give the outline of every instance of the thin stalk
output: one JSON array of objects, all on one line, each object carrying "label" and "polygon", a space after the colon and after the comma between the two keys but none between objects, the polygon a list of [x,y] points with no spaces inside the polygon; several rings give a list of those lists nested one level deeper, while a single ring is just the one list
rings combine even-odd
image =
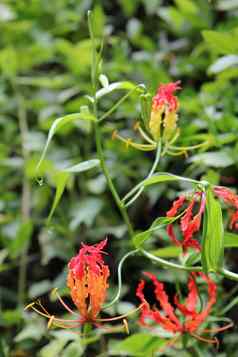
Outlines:
[{"label": "thin stalk", "polygon": [[[155,158],[153,165],[149,173],[145,179],[147,179],[151,177],[154,173],[159,163],[161,155],[161,141],[159,141],[157,147]],[[125,204],[126,207],[128,207],[140,196],[144,189],[144,186],[142,186],[135,195],[136,196],[132,197],[130,201]]]},{"label": "thin stalk", "polygon": [[108,308],[118,301],[118,300],[120,297],[122,285],[122,280],[121,273],[123,265],[126,259],[131,256],[136,254],[136,253],[140,251],[138,249],[131,251],[124,255],[120,262],[118,266],[118,290],[115,296],[112,300],[112,301],[107,304],[104,305],[103,308],[104,309]]},{"label": "thin stalk", "polygon": [[[28,127],[27,123],[26,112],[23,100],[19,94],[17,94],[18,108],[18,117],[19,125],[21,140],[21,148],[24,165],[29,157],[29,153],[26,147],[26,143],[28,132]],[[24,299],[27,277],[27,264],[28,260],[29,240],[20,257],[20,262],[18,282],[18,300],[20,304],[24,305]],[[31,188],[29,181],[26,175],[24,170],[22,182],[22,188],[21,209],[22,223],[29,221],[30,217]]]},{"label": "thin stalk", "polygon": [[98,119],[99,122],[103,121],[105,119],[115,111],[123,102],[139,88],[141,88],[141,87],[140,83],[139,85],[132,89],[118,100],[111,108]]},{"label": "thin stalk", "polygon": [[157,257],[150,253],[145,250],[141,249],[140,248],[140,252],[145,256],[151,260],[159,264],[164,267],[169,268],[171,268],[183,271],[190,271],[197,272],[202,271],[202,267],[198,266],[192,267],[185,266],[167,261],[167,260]]},{"label": "thin stalk", "polygon": [[225,277],[231,280],[238,281],[238,274],[230,271],[224,268],[221,268],[219,272]]},{"label": "thin stalk", "polygon": [[[108,169],[106,163],[103,150],[101,132],[100,127],[98,121],[95,124],[95,133],[96,145],[98,156],[100,160],[100,164],[103,172],[105,176],[107,183],[115,202],[123,218],[128,230],[130,237],[133,237],[134,233],[130,220],[125,207],[120,198],[114,185],[112,180]],[[92,54],[91,75],[91,79],[93,92],[93,96],[94,100],[93,103],[93,109],[95,117],[97,118],[97,100],[96,96],[97,86],[97,57],[95,40],[92,23],[92,14],[90,10],[88,13],[88,23],[91,41],[92,41]]]},{"label": "thin stalk", "polygon": [[98,123],[95,123],[95,127],[96,141],[97,152],[99,157],[102,170],[106,178],[108,186],[110,190],[116,204],[127,226],[128,231],[131,237],[135,236],[134,235],[133,227],[132,226],[128,215],[126,209],[119,196],[111,178],[107,166],[105,162],[104,155],[102,147],[101,132]]}]

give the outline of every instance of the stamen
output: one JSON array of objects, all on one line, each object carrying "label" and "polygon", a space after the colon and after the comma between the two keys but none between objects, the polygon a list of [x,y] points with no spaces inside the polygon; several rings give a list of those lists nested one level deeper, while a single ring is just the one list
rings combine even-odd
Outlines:
[{"label": "stamen", "polygon": [[138,128],[139,132],[144,139],[148,142],[153,145],[155,145],[155,141],[154,141],[148,136],[147,135],[142,129],[140,126]]},{"label": "stamen", "polygon": [[119,320],[123,319],[141,309],[144,304],[145,306],[145,303],[142,304],[137,308],[125,314],[115,317],[111,318],[97,319],[95,320],[98,322],[106,322]]},{"label": "stamen", "polygon": [[53,314],[49,319],[47,326],[48,329],[50,329],[50,328],[53,323],[55,317]]},{"label": "stamen", "polygon": [[215,336],[214,339],[208,339],[199,335],[198,335],[194,333],[190,333],[190,335],[203,342],[206,342],[212,344],[216,344],[217,348],[219,347],[219,342],[217,338]]},{"label": "stamen", "polygon": [[129,328],[128,323],[126,319],[123,319],[123,324],[126,332],[129,336]]},{"label": "stamen", "polygon": [[232,322],[222,327],[211,329],[205,329],[201,332],[210,333],[216,333],[221,332],[233,327],[234,325],[234,323]]},{"label": "stamen", "polygon": [[24,311],[30,308],[32,308],[33,305],[34,307],[35,302],[33,302],[24,307]]},{"label": "stamen", "polygon": [[60,302],[67,311],[72,314],[79,315],[73,311],[63,300],[59,294],[57,290],[57,288],[56,288],[51,292],[56,295]]}]

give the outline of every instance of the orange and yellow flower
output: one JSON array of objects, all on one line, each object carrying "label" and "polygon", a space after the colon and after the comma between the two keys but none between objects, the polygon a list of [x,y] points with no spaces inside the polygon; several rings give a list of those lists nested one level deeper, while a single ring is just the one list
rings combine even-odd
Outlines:
[{"label": "orange and yellow flower", "polygon": [[83,244],[77,256],[73,257],[70,261],[68,265],[69,270],[67,280],[67,284],[70,290],[71,297],[81,316],[81,322],[92,322],[96,321],[97,316],[99,313],[106,298],[106,292],[108,287],[108,283],[107,281],[110,274],[108,266],[104,262],[102,256],[103,251],[102,250],[108,241],[106,239],[98,244],[90,246]]},{"label": "orange and yellow flower", "polygon": [[123,329],[128,333],[129,329],[127,324],[126,317],[141,308],[141,306],[133,310],[126,314],[110,318],[99,318],[98,316],[102,308],[106,298],[106,293],[109,286],[108,281],[110,273],[108,266],[105,263],[103,259],[103,254],[107,254],[103,250],[107,243],[107,238],[99,243],[94,245],[87,245],[82,243],[82,246],[77,255],[70,260],[68,267],[67,285],[70,290],[70,294],[74,304],[77,308],[77,311],[73,311],[60,296],[55,288],[54,291],[60,302],[67,312],[74,316],[74,319],[61,319],[49,313],[39,300],[26,306],[26,309],[30,308],[42,316],[48,318],[48,328],[53,325],[58,327],[70,329],[77,329],[85,323],[89,323],[99,327],[102,322],[108,322],[122,320],[123,322]]},{"label": "orange and yellow flower", "polygon": [[177,118],[177,112],[179,105],[178,99],[174,94],[175,91],[181,89],[180,85],[180,81],[173,82],[166,84],[161,84],[158,89],[157,94],[153,97],[152,104],[151,114],[149,124],[150,131],[152,136],[155,141],[159,140],[161,136],[162,124],[163,126],[163,136],[167,142],[175,133]]}]

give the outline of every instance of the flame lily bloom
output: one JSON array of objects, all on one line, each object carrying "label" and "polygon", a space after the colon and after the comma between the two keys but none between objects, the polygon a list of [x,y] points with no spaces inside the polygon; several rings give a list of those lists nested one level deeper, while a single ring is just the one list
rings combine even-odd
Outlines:
[{"label": "flame lily bloom", "polygon": [[39,301],[29,304],[25,309],[30,308],[48,319],[48,328],[52,325],[64,328],[77,328],[86,323],[91,323],[98,327],[101,322],[108,322],[118,320],[123,320],[125,330],[128,331],[128,326],[125,318],[132,313],[133,313],[139,309],[137,309],[126,314],[112,318],[108,318],[102,319],[98,317],[106,298],[106,292],[109,285],[107,281],[110,274],[108,266],[104,263],[102,255],[104,253],[103,249],[107,243],[107,238],[99,243],[94,245],[87,245],[82,243],[82,247],[77,255],[71,259],[68,265],[68,269],[67,284],[70,290],[71,297],[74,303],[77,308],[78,312],[73,311],[64,301],[60,296],[55,288],[55,292],[60,302],[69,313],[75,315],[76,319],[61,319],[51,315]]},{"label": "flame lily bloom", "polygon": [[173,82],[166,84],[161,84],[158,89],[157,94],[153,97],[152,104],[151,116],[150,117],[149,126],[151,134],[155,141],[159,140],[161,136],[161,124],[163,124],[164,130],[163,134],[164,138],[168,141],[174,133],[176,129],[177,116],[177,112],[179,105],[178,99],[174,94],[175,91],[181,89],[180,85],[181,81],[178,81],[173,83]]},{"label": "flame lily bloom", "polygon": [[[170,302],[164,288],[164,284],[158,281],[155,275],[147,272],[143,274],[153,281],[155,296],[163,312],[160,312],[156,307],[151,307],[145,298],[143,290],[145,285],[145,281],[141,280],[137,288],[136,294],[139,299],[144,305],[142,306],[140,320],[139,322],[142,326],[151,328],[155,325],[153,323],[158,324],[165,330],[175,334],[175,338],[171,339],[174,343],[180,335],[187,333],[200,340],[205,342],[214,343],[218,342],[216,338],[212,339],[208,339],[197,334],[197,332],[210,313],[212,307],[216,302],[216,293],[217,287],[213,280],[201,272],[197,273],[191,273],[189,278],[188,287],[189,293],[184,304],[180,303],[177,295],[175,295],[174,299],[175,308]],[[208,297],[207,302],[203,307],[201,311],[197,311],[196,307],[199,300],[198,289],[196,283],[196,278],[200,276],[207,285],[208,291]],[[234,325],[231,322],[229,325],[217,329],[211,330],[204,329],[203,332],[207,333],[210,332],[217,332],[222,331]],[[176,307],[179,313],[178,315],[174,312]],[[153,324],[149,323],[150,320]]]},{"label": "flame lily bloom", "polygon": [[160,84],[157,91],[156,95],[152,98],[152,102],[149,115],[146,109],[145,119],[143,119],[143,129],[140,123],[136,123],[134,127],[140,134],[145,143],[136,143],[130,138],[125,138],[119,135],[117,131],[113,131],[112,138],[116,138],[125,143],[127,147],[133,147],[136,149],[144,151],[151,151],[156,150],[159,141],[164,142],[164,148],[162,155],[166,154],[175,155],[186,154],[187,150],[191,150],[208,144],[208,141],[203,143],[191,146],[178,147],[173,145],[179,136],[179,131],[177,128],[177,112],[179,108],[179,103],[178,99],[174,94],[176,91],[181,89],[180,85],[181,81],[178,81],[165,84]]},{"label": "flame lily bloom", "polygon": [[[174,233],[173,224],[169,224],[167,227],[167,232],[172,241],[178,246],[181,246],[185,252],[189,247],[199,250],[201,249],[199,242],[193,238],[194,234],[200,229],[201,221],[205,208],[206,201],[205,192],[196,192],[193,197],[189,204],[185,210],[180,221],[180,227],[183,238],[180,242],[177,238]],[[186,201],[186,197],[183,195],[173,202],[171,209],[166,213],[167,217],[175,217],[179,209],[183,206]],[[196,203],[196,198],[200,198],[200,206],[197,214],[193,215],[193,209]]]},{"label": "flame lily bloom", "polygon": [[231,229],[233,228],[238,229],[238,195],[237,195],[231,190],[227,188],[220,186],[215,186],[214,191],[214,192],[219,198],[223,199],[225,203],[230,205],[235,208],[236,211],[232,214],[230,223],[230,227]]}]

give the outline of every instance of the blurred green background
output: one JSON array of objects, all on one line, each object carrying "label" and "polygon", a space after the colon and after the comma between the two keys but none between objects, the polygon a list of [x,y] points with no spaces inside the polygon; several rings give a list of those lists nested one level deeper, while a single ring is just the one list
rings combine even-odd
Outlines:
[{"label": "blurred green background", "polygon": [[[168,171],[193,178],[205,178],[210,182],[237,187],[238,147],[238,81],[238,0],[172,0],[103,0],[99,1],[81,0],[7,0],[0,3],[0,192],[0,357],[18,357],[37,356],[41,357],[114,356],[150,356],[160,347],[161,339],[138,327],[135,317],[130,320],[131,336],[127,339],[123,333],[107,334],[98,331],[94,340],[85,340],[67,331],[47,330],[44,319],[29,311],[23,312],[24,305],[40,297],[49,310],[60,315],[64,312],[49,292],[56,286],[67,297],[65,282],[68,261],[77,251],[82,241],[94,243],[108,235],[107,261],[111,269],[109,298],[113,296],[116,286],[116,271],[119,260],[131,247],[125,227],[106,186],[105,178],[97,167],[85,173],[71,176],[61,200],[54,213],[50,226],[45,225],[58,183],[57,171],[61,168],[96,157],[94,135],[91,124],[79,121],[60,130],[55,136],[43,165],[44,177],[37,180],[35,176],[36,166],[45,143],[48,131],[55,119],[69,113],[78,112],[81,106],[90,104],[86,96],[91,94],[90,74],[91,52],[86,15],[88,9],[94,9],[94,25],[97,38],[104,37],[103,61],[101,70],[111,82],[125,80],[144,83],[153,95],[159,83],[181,80],[183,89],[179,94],[180,106],[179,124],[182,134],[179,140],[181,145],[198,140],[210,140],[207,149],[190,153],[189,157],[166,157],[161,162],[159,171]],[[133,95],[103,125],[104,145],[107,162],[120,194],[124,194],[146,176],[152,163],[153,153],[138,152],[111,138],[113,130],[117,129],[126,137],[138,138],[132,127],[141,116],[138,96]],[[147,190],[128,211],[137,230],[145,230],[156,217],[164,215],[177,193],[188,188],[185,183],[154,186]],[[123,299],[106,314],[123,313],[139,303],[134,294],[143,269],[156,272],[162,281],[167,282],[171,293],[175,292],[174,284],[186,282],[186,275],[172,271],[162,270],[141,257],[129,259],[123,271]],[[220,284],[217,311],[218,316],[227,301],[233,301],[234,307],[229,309],[228,315],[235,321],[238,317],[234,298],[237,290],[236,283],[216,278]],[[217,357],[237,356],[238,348],[236,328],[219,337],[221,344]],[[194,352],[170,350],[162,355],[175,356],[213,356],[215,351],[211,346],[193,341]],[[169,244],[164,231],[159,231],[147,245],[154,250]],[[120,96],[116,92],[100,101],[100,112],[105,112]],[[237,250],[227,249],[226,258],[229,269],[237,270]],[[166,257],[175,255],[168,251]]]}]

